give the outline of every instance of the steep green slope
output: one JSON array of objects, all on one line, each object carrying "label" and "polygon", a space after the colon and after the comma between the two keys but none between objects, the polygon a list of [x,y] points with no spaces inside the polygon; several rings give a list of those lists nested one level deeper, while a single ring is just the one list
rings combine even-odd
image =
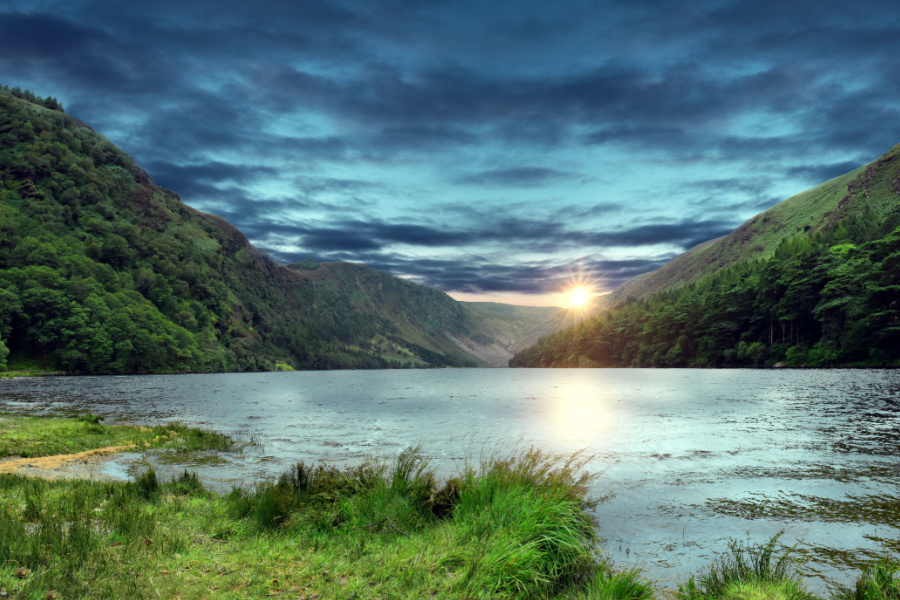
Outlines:
[{"label": "steep green slope", "polygon": [[512,358],[510,366],[576,367],[581,366],[761,366],[777,364],[817,366],[840,365],[873,366],[900,365],[900,145],[873,163],[794,198],[748,221],[732,234],[695,249],[627,288],[620,296],[642,297],[577,326],[547,337]]},{"label": "steep green slope", "polygon": [[453,340],[464,339],[477,334],[479,323],[471,317],[462,305],[442,291],[417,284],[361,264],[340,262],[318,264],[308,261],[287,266],[297,271],[314,292],[309,305],[315,311],[335,303],[368,321],[371,335],[367,337],[358,336],[353,348],[390,360],[398,360],[419,364],[475,366],[483,363],[461,349]]},{"label": "steep green slope", "polygon": [[[888,197],[880,187],[884,182],[870,185],[877,162],[867,166],[863,166],[786,200],[747,221],[729,235],[696,246],[655,271],[641,275],[623,283],[607,298],[607,306],[618,306],[628,299],[646,298],[662,290],[695,282],[722,269],[742,261],[770,258],[783,240],[800,234],[815,235],[843,216],[852,204],[854,210],[865,210],[864,206],[883,218],[892,208]],[[900,149],[896,147],[879,160],[893,161]]]},{"label": "steep green slope", "polygon": [[[86,125],[35,97],[24,98],[0,89],[0,361],[8,347],[10,364],[55,368],[78,373],[174,372],[272,369],[280,362],[298,368],[374,368],[396,366],[466,366],[480,364],[441,333],[440,326],[464,335],[472,328],[461,309],[446,294],[384,275],[359,276],[360,267],[331,265],[325,268],[332,277],[286,268],[250,244],[244,235],[222,219],[188,208],[174,192],[160,188],[132,159]],[[408,298],[379,307],[379,302],[364,302],[374,280]]]}]

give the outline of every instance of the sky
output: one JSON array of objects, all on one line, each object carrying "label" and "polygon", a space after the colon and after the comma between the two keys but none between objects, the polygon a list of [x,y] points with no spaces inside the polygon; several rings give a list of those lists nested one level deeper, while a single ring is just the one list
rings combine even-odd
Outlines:
[{"label": "sky", "polygon": [[278,261],[356,261],[443,290],[460,299],[558,306],[573,279],[588,279],[595,293],[609,291],[626,279],[658,267],[693,245],[725,234],[755,214],[799,192],[877,158],[900,141],[900,10],[895,1],[722,0],[718,1],[432,0],[193,0],[138,2],[111,0],[5,0],[0,7],[0,82],[58,98],[67,110],[128,152],[161,186],[177,191],[188,205],[226,218]]}]

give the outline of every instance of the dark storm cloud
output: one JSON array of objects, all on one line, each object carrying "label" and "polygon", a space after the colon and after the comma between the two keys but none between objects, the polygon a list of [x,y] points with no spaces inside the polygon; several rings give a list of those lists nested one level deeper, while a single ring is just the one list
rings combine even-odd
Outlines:
[{"label": "dark storm cloud", "polygon": [[382,248],[382,244],[355,231],[346,231],[334,229],[318,229],[304,234],[300,240],[302,246],[318,251],[326,251],[333,250],[344,251],[377,250]]},{"label": "dark storm cloud", "polygon": [[[684,249],[731,232],[735,224],[714,220],[686,221],[674,224],[645,224],[622,230],[601,232],[571,228],[563,221],[503,217],[470,225],[469,229],[417,224],[351,220],[336,221],[323,226],[309,227],[302,223],[272,222],[269,218],[255,219],[251,215],[241,228],[256,239],[261,248],[271,251],[287,242],[299,245],[303,249],[294,253],[274,252],[279,256],[293,260],[298,257],[330,255],[333,260],[339,259],[372,264],[374,250],[381,257],[398,245],[420,248],[446,248],[462,252],[473,246],[487,251],[499,249],[549,253],[569,249],[578,249],[580,253],[595,248],[655,246],[665,244]],[[436,274],[423,271],[425,264],[444,264],[417,259],[417,270],[409,274],[435,279]],[[377,258],[382,268],[396,272],[394,267]],[[627,266],[647,266],[639,261],[629,260]],[[521,280],[522,291],[530,288],[527,282]],[[238,215],[228,215],[237,223],[242,223]],[[612,268],[613,263],[606,262],[603,270]]]},{"label": "dark storm cloud", "polygon": [[471,233],[447,231],[414,224],[394,224],[378,222],[343,221],[332,227],[307,229],[298,225],[293,231],[300,233],[299,244],[313,251],[338,250],[379,249],[390,244],[402,244],[425,247],[446,247],[461,246],[471,242]]},{"label": "dark storm cloud", "polygon": [[101,31],[78,26],[66,20],[47,15],[10,14],[6,13],[0,23],[0,47],[8,57],[34,61],[55,62],[63,52],[85,53],[91,46],[111,42]]},{"label": "dark storm cloud", "polygon": [[559,180],[577,177],[572,174],[554,169],[539,167],[518,167],[514,168],[497,169],[478,172],[461,178],[459,182],[485,185],[523,187],[537,187],[547,185]]},{"label": "dark storm cloud", "polygon": [[639,246],[661,244],[672,244],[686,249],[698,244],[730,233],[734,228],[734,224],[716,220],[707,220],[703,221],[684,221],[677,223],[643,225],[620,231],[588,233],[584,233],[582,239],[583,243],[598,247],[621,246]]},{"label": "dark storm cloud", "polygon": [[[595,130],[585,138],[593,144],[619,141],[696,152],[700,146],[725,142],[709,130],[713,124],[749,108],[780,113],[795,111],[819,113],[810,123],[832,124],[831,115],[849,93],[831,75],[834,64],[823,61],[784,62],[745,74],[723,74],[717,69],[716,54],[705,52],[705,46],[728,42],[728,52],[735,55],[737,39],[749,45],[742,57],[750,57],[756,48],[771,54],[773,45],[786,56],[809,57],[811,50],[828,52],[830,45],[816,36],[835,35],[843,62],[858,54],[860,46],[876,47],[869,34],[855,41],[859,31],[834,14],[792,22],[797,7],[774,6],[775,20],[762,19],[759,32],[743,16],[763,13],[756,4],[734,3],[682,11],[667,3],[660,9],[686,29],[679,34],[697,30],[696,49],[677,52],[672,63],[610,62],[578,73],[499,76],[445,62],[417,68],[372,55],[352,71],[335,74],[312,73],[290,66],[290,61],[257,64],[254,59],[269,52],[302,50],[321,60],[331,60],[328,38],[371,42],[388,33],[404,38],[432,7],[420,7],[413,20],[389,25],[384,13],[325,2],[294,9],[279,3],[256,13],[237,3],[205,9],[204,3],[172,7],[173,14],[205,15],[181,28],[164,18],[141,21],[112,15],[95,26],[40,13],[3,15],[2,37],[18,64],[76,73],[100,89],[122,94],[122,86],[141,85],[151,97],[165,95],[172,99],[196,96],[198,87],[180,73],[203,73],[187,57],[222,52],[222,60],[237,56],[234,40],[241,40],[248,58],[234,65],[228,88],[237,106],[249,100],[280,112],[309,108],[376,127],[365,135],[348,139],[296,138],[296,145],[340,160],[349,144],[361,152],[435,144],[471,143],[479,128],[527,138],[564,141],[570,128],[595,124]],[[241,120],[238,114],[213,116],[207,108],[178,119],[193,134],[204,129],[198,123],[229,123]],[[881,44],[879,56],[888,55],[885,48],[898,47],[897,24],[876,22],[874,38]],[[220,136],[195,136],[197,146],[234,141],[226,135]],[[673,35],[662,28],[647,33],[648,39],[665,41]],[[891,79],[876,71],[871,74],[872,82],[889,83]],[[878,86],[876,100],[890,97],[891,88]],[[791,24],[792,34],[786,37],[774,24]],[[302,19],[302,34],[297,34],[290,19]],[[280,21],[269,20],[265,15],[280,14]],[[858,27],[868,31],[874,23],[866,22]],[[98,11],[113,5],[93,3]],[[809,40],[796,41],[797,30]],[[771,139],[772,148],[784,140]],[[148,84],[163,84],[153,91]]]},{"label": "dark storm cloud", "polygon": [[229,163],[213,161],[191,164],[178,164],[166,161],[149,161],[145,166],[148,172],[152,175],[159,185],[175,190],[188,197],[195,196],[205,196],[218,189],[211,184],[229,182],[240,184],[246,184],[263,178],[272,177],[278,173],[277,169],[270,167]]},{"label": "dark storm cloud", "polygon": [[[844,3],[782,0],[729,0],[686,4],[672,0],[455,3],[350,0],[160,1],[153,5],[97,0],[9,0],[0,11],[0,82],[60,98],[69,112],[106,134],[144,165],[160,184],[234,223],[264,248],[300,245],[305,252],[367,262],[451,290],[546,292],[569,264],[515,259],[513,253],[662,245],[685,248],[731,231],[735,212],[761,209],[779,200],[772,189],[787,180],[805,185],[827,180],[871,159],[900,142],[900,22],[894,0],[872,0],[849,11]],[[671,192],[681,203],[639,222],[634,217],[659,165],[682,170]],[[664,256],[615,263],[594,259],[611,282],[656,267]],[[394,197],[408,197],[424,188],[419,217],[387,218],[378,206]],[[471,258],[470,262],[406,257],[397,248],[448,249]],[[571,200],[549,190],[590,182],[602,181],[597,198]],[[437,175],[395,180],[388,167],[425,165]],[[508,200],[494,211],[471,199],[478,186]],[[627,155],[628,164],[594,164],[580,153]],[[507,252],[500,261],[471,254],[502,247]],[[467,211],[453,211],[445,202],[470,203]],[[297,212],[316,210],[315,221],[299,219]],[[546,199],[519,200],[547,190]],[[259,192],[271,180],[275,191]]]},{"label": "dark storm cloud", "polygon": [[[870,73],[871,87],[859,96],[833,77],[834,63],[821,60],[784,61],[745,73],[721,71],[714,53],[695,59],[706,44],[716,46],[725,30],[730,40],[742,40],[752,48],[778,45],[787,56],[809,54],[815,36],[805,44],[773,41],[771,22],[758,33],[737,15],[759,14],[740,2],[724,8],[701,7],[690,12],[692,18],[672,14],[687,30],[698,29],[697,48],[676,53],[670,63],[609,62],[577,72],[499,75],[446,62],[417,67],[370,55],[352,70],[312,72],[279,61],[256,62],[265,53],[303,51],[320,60],[333,60],[324,30],[315,35],[309,23],[321,23],[334,37],[368,43],[387,33],[407,36],[402,22],[390,26],[374,11],[360,11],[332,3],[315,3],[301,10],[281,5],[282,22],[261,21],[238,4],[227,5],[185,28],[163,19],[106,18],[97,26],[40,13],[12,13],[0,18],[0,45],[10,70],[51,69],[67,80],[79,79],[118,98],[140,86],[136,109],[163,108],[129,148],[141,143],[183,156],[211,147],[248,147],[257,153],[267,147],[323,160],[342,161],[361,158],[386,158],[398,152],[443,151],[475,143],[484,134],[541,145],[580,141],[665,151],[682,159],[790,155],[814,139],[841,148],[890,147],[895,132],[869,127],[869,122],[897,116],[896,103],[884,108],[898,84],[885,74],[897,69],[897,59]],[[364,127],[341,136],[264,135],[259,132],[269,113],[314,110]],[[724,134],[716,125],[746,110],[796,115],[806,126],[802,134],[741,139]],[[192,76],[202,76],[201,63],[188,57],[209,56],[218,48],[222,59],[237,58],[233,40],[240,39],[248,57],[232,64],[225,97],[197,86]],[[558,171],[527,166],[474,174],[465,180],[502,185],[539,185],[557,177]],[[853,27],[837,21],[817,27],[846,41],[851,52],[842,54],[843,63],[854,57]],[[105,120],[82,93],[76,90],[74,107]],[[894,30],[882,23],[875,34],[891,47],[900,45],[887,34]],[[303,18],[302,36],[289,26],[290,18]],[[203,9],[173,6],[175,13],[201,14]],[[650,30],[647,38],[667,40],[667,32]],[[795,12],[781,8],[775,12],[787,20]],[[849,111],[860,112],[855,120],[858,126],[846,120]],[[423,7],[416,19],[427,19],[429,7]],[[859,111],[861,102],[875,110]]]},{"label": "dark storm cloud", "polygon": [[[251,238],[257,237],[271,233],[286,235],[295,235],[298,231],[296,225],[292,224],[284,215],[290,211],[305,207],[304,203],[294,198],[247,198],[244,191],[232,188],[224,191],[230,195],[224,200],[220,200],[218,196],[211,196],[204,205],[204,209],[215,213],[236,225]],[[243,200],[239,203],[231,200],[230,194],[238,195],[243,194]]]},{"label": "dark storm cloud", "polygon": [[501,258],[464,254],[451,259],[430,259],[412,258],[401,254],[381,251],[368,251],[356,252],[339,251],[318,253],[300,252],[292,253],[274,252],[274,256],[288,264],[310,258],[319,262],[340,261],[362,262],[374,268],[412,279],[420,283],[446,291],[478,294],[504,292],[531,294],[555,293],[569,286],[576,273],[586,274],[594,284],[597,292],[610,291],[624,281],[645,272],[658,268],[673,258],[672,254],[623,260],[610,260],[597,256],[590,256],[583,260],[560,263],[541,261],[511,262]]},{"label": "dark storm cloud", "polygon": [[790,176],[800,177],[814,184],[824,182],[849,172],[860,166],[860,162],[848,161],[843,161],[838,163],[806,165],[791,167],[786,169],[786,173]]},{"label": "dark storm cloud", "polygon": [[120,43],[112,36],[99,29],[47,14],[30,14],[4,12],[0,15],[0,64],[17,74],[36,69],[47,74],[70,80],[83,79],[92,83],[101,82],[123,84],[127,83],[127,74],[111,56],[106,54],[109,50],[122,50]]}]

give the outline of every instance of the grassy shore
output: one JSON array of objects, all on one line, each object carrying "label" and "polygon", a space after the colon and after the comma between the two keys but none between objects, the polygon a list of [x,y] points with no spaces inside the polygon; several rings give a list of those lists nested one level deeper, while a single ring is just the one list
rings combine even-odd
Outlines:
[{"label": "grassy shore", "polygon": [[[18,598],[338,598],[342,599],[435,598],[555,598],[561,600],[642,600],[662,595],[636,571],[618,571],[600,560],[591,509],[596,502],[586,495],[594,477],[584,472],[585,455],[557,456],[530,449],[488,458],[441,482],[420,450],[408,449],[389,462],[374,460],[346,469],[300,464],[277,480],[220,496],[204,489],[195,476],[186,472],[174,481],[160,482],[151,470],[132,482],[51,481],[0,474],[0,595]],[[732,553],[682,585],[676,596],[682,600],[811,599],[791,572],[789,561],[775,553],[776,540],[761,548],[733,547]],[[857,587],[841,591],[836,600],[900,599],[895,566],[886,562],[864,576]],[[88,421],[66,420],[71,430],[69,445],[88,427],[114,429]],[[222,441],[185,429],[174,438]],[[20,438],[27,452],[31,442],[28,436]],[[23,424],[39,430],[41,426],[24,419]],[[84,445],[108,443],[97,439]]]},{"label": "grassy shore", "polygon": [[0,371],[0,379],[6,378],[11,379],[19,377],[32,377],[55,376],[61,376],[65,375],[65,371],[35,370],[7,370],[3,371]]},{"label": "grassy shore", "polygon": [[0,458],[16,456],[26,458],[71,454],[106,447],[131,447],[138,450],[159,449],[186,451],[209,449],[229,450],[235,445],[227,436],[211,431],[189,427],[176,423],[151,427],[143,427],[124,425],[109,426],[102,424],[102,417],[87,413],[71,418],[46,418],[6,415],[0,414]]}]

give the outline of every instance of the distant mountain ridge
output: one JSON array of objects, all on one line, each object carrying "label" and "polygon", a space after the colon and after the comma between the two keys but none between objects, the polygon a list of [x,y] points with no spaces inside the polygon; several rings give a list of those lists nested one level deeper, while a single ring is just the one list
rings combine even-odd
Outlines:
[{"label": "distant mountain ridge", "polygon": [[80,373],[141,373],[248,370],[472,366],[505,364],[506,357],[493,340],[507,336],[502,320],[490,321],[441,292],[353,263],[279,265],[224,219],[187,207],[175,192],[158,187],[149,174],[109,141],[63,111],[57,102],[0,89],[0,369],[8,348],[10,364]]},{"label": "distant mountain ridge", "polygon": [[[539,338],[564,326],[570,312],[556,307],[534,307],[485,302],[459,302],[440,290],[420,285],[358,263],[336,262],[317,263],[308,260],[287,266],[301,273],[304,278],[324,285],[346,297],[355,310],[376,319],[389,315],[393,326],[408,341],[471,361],[473,356],[482,365],[505,366],[514,353],[534,343]],[[366,347],[389,357],[393,345],[388,336],[369,341]]]},{"label": "distant mountain ridge", "polygon": [[486,362],[493,365],[506,365],[515,353],[532,345],[544,336],[554,332],[573,322],[573,312],[556,307],[542,307],[520,306],[489,302],[461,302],[461,304],[478,324],[478,334],[467,338],[455,339],[459,345]]}]

